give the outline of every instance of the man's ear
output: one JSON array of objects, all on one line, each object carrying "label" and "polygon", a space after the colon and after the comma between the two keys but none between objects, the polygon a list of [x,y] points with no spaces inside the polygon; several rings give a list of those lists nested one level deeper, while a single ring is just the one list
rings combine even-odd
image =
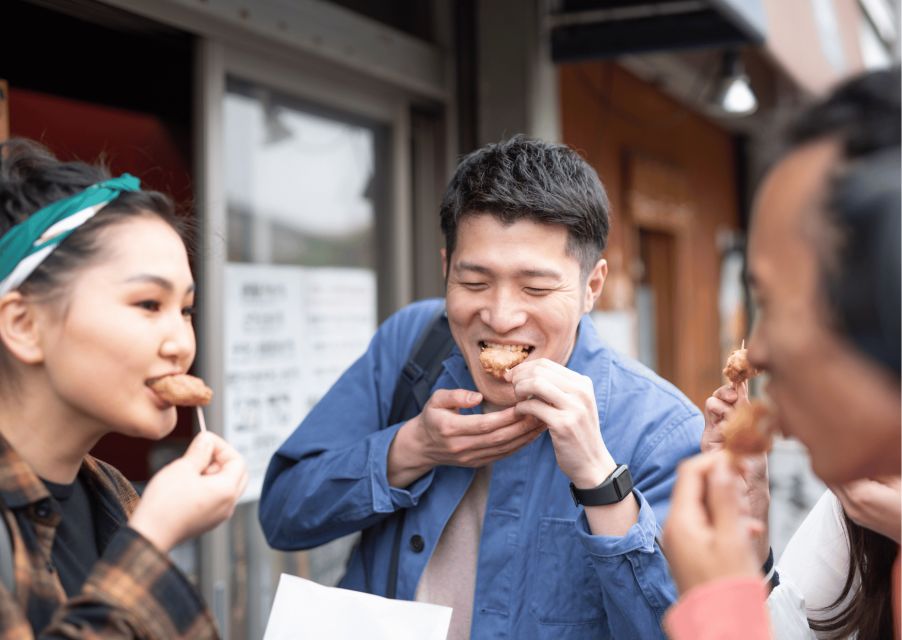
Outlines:
[{"label": "man's ear", "polygon": [[0,297],[0,340],[6,349],[17,359],[26,364],[40,364],[44,359],[43,347],[40,338],[40,323],[36,306],[28,302],[17,290]]},{"label": "man's ear", "polygon": [[583,313],[589,313],[594,307],[596,302],[602,293],[604,284],[608,273],[608,265],[606,260],[602,258],[598,260],[587,278],[584,303]]},{"label": "man's ear", "polygon": [[447,271],[448,271],[447,259],[446,248],[440,248],[440,254],[442,266],[443,279],[447,280],[448,275]]}]

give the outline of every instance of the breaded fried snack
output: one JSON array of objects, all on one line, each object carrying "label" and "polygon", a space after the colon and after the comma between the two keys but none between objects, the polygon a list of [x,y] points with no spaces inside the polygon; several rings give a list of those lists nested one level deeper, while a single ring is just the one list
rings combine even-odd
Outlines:
[{"label": "breaded fried snack", "polygon": [[201,405],[205,406],[209,404],[214,393],[200,378],[185,374],[164,376],[150,384],[151,388],[166,401],[174,405],[189,406]]},{"label": "breaded fried snack", "polygon": [[746,380],[756,376],[759,372],[748,362],[748,349],[742,348],[732,352],[728,358],[724,369],[723,374],[735,387]]},{"label": "breaded fried snack", "polygon": [[510,345],[487,345],[481,352],[479,357],[480,363],[485,371],[490,374],[499,379],[503,379],[506,371],[521,363],[528,357],[529,353],[526,347]]},{"label": "breaded fried snack", "polygon": [[763,402],[752,402],[740,405],[723,425],[722,430],[724,438],[724,448],[736,456],[761,454],[770,451],[772,445],[773,433],[769,410]]}]

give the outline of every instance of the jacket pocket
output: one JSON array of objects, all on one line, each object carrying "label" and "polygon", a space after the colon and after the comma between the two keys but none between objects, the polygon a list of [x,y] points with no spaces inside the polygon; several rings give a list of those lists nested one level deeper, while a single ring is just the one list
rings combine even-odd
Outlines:
[{"label": "jacket pocket", "polygon": [[597,625],[603,629],[605,617],[599,580],[589,556],[577,537],[573,520],[554,518],[541,518],[539,522],[537,549],[533,559],[529,579],[530,611],[539,623],[553,625]]}]

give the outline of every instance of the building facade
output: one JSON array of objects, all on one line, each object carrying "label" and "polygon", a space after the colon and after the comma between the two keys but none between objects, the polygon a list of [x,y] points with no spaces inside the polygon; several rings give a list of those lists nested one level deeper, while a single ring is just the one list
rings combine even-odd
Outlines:
[{"label": "building facade", "polygon": [[[0,40],[0,134],[38,138],[64,158],[107,159],[114,172],[129,170],[153,188],[171,193],[199,226],[194,263],[199,293],[197,370],[217,393],[205,419],[244,453],[251,469],[251,486],[231,522],[178,551],[177,559],[198,581],[227,638],[260,638],[281,571],[336,583],[353,538],[308,552],[283,554],[268,550],[255,516],[260,484],[269,456],[346,366],[364,349],[376,324],[406,302],[443,293],[437,204],[460,155],[518,132],[565,142],[580,150],[600,175],[611,197],[615,218],[608,255],[612,273],[594,318],[613,345],[645,361],[700,404],[720,382],[722,356],[747,333],[747,305],[741,282],[741,249],[752,193],[771,155],[770,139],[787,111],[852,72],[896,57],[898,7],[886,0],[674,0],[653,2],[602,0],[403,0],[363,1],[195,0],[8,0],[0,10],[5,37]],[[97,450],[139,484],[185,447],[194,427],[186,413],[173,434],[158,444],[107,438]],[[756,114],[736,120],[712,108],[711,91],[719,80],[727,53],[742,62],[759,103]],[[817,489],[794,471],[774,477],[792,508],[775,512],[774,525],[788,532]],[[804,455],[788,444],[774,454],[804,467]],[[28,55],[30,48],[55,43],[49,55]]]}]

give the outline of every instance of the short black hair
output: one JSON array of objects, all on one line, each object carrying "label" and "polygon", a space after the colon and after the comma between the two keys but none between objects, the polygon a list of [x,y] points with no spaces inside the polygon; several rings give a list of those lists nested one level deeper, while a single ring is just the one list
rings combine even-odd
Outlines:
[{"label": "short black hair", "polygon": [[866,73],[847,81],[799,115],[787,134],[793,148],[821,139],[835,139],[841,147],[841,159],[828,179],[823,218],[832,233],[820,234],[820,238],[834,238],[819,243],[820,285],[832,325],[857,348],[899,375],[900,371],[900,239],[900,117],[900,67]]},{"label": "short black hair", "polygon": [[580,262],[581,273],[586,277],[600,257],[606,245],[610,224],[609,200],[597,173],[578,153],[566,145],[550,143],[518,135],[506,141],[488,145],[466,156],[460,163],[445,192],[440,209],[441,224],[449,264],[456,245],[458,226],[467,215],[489,213],[506,225],[524,219],[544,224],[564,225],[568,233],[567,252]]}]

